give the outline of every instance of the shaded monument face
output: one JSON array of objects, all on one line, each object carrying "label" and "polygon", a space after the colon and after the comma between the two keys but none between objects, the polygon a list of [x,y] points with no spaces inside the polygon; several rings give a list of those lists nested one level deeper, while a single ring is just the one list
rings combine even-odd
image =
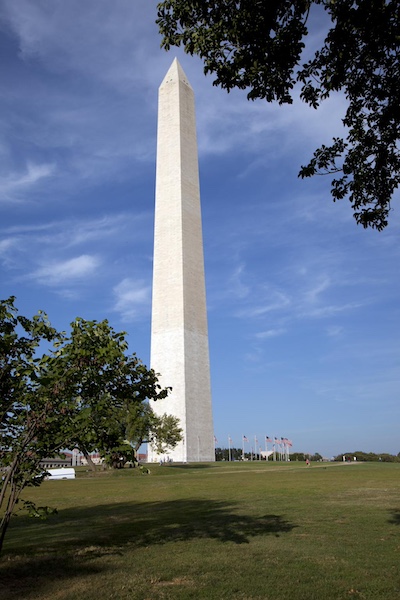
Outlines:
[{"label": "shaded monument face", "polygon": [[155,224],[151,347],[151,367],[161,375],[160,381],[163,386],[171,386],[173,390],[167,400],[151,403],[156,414],[170,413],[180,419],[180,426],[183,430],[183,441],[161,458],[150,446],[148,460],[152,462],[167,457],[175,461],[194,462],[215,460],[212,413],[203,249],[194,96],[193,91],[177,59],[172,64],[159,89]]}]

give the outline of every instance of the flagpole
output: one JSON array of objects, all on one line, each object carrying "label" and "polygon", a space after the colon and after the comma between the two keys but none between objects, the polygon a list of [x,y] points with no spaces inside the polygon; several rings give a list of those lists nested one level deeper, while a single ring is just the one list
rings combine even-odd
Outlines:
[{"label": "flagpole", "polygon": [[288,440],[288,461],[290,461],[290,449],[292,446],[292,441],[290,440]]},{"label": "flagpole", "polygon": [[231,454],[231,439],[229,435],[228,437],[228,447],[229,449],[228,456],[229,461],[230,463],[232,459]]},{"label": "flagpole", "polygon": [[[265,438],[266,455],[266,459],[267,461],[269,460],[268,451],[268,442],[271,442],[273,446],[273,439],[269,438],[270,437],[266,435]],[[273,447],[274,449],[274,446]]]}]

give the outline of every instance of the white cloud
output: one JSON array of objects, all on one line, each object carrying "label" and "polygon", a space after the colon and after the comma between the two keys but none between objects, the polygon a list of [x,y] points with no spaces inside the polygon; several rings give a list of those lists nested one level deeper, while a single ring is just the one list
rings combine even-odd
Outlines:
[{"label": "white cloud", "polygon": [[[23,139],[26,149],[46,155],[52,152],[62,159],[62,166],[53,182],[57,189],[76,189],[82,182],[111,180],[132,177],[132,163],[154,160],[155,138],[155,120],[148,117],[156,113],[157,89],[170,58],[160,50],[156,24],[156,3],[148,1],[144,4],[115,0],[112,5],[106,0],[83,3],[77,0],[47,2],[40,0],[33,3],[29,0],[4,0],[0,5],[0,27],[13,35],[18,43],[20,63],[14,65],[15,74],[9,80],[11,85],[4,85],[1,93],[7,107],[18,100],[11,122],[4,117],[3,125],[11,146],[15,140]],[[8,187],[27,183],[19,175],[4,179]],[[21,116],[25,95],[29,109]]]},{"label": "white cloud", "polygon": [[53,174],[55,170],[55,166],[52,164],[38,164],[28,163],[25,171],[18,173],[11,173],[6,176],[0,177],[0,201],[18,199],[21,193],[30,188],[45,178],[47,178]]},{"label": "white cloud", "polygon": [[321,318],[330,317],[335,315],[339,313],[352,311],[360,308],[363,304],[354,302],[355,303],[348,303],[341,305],[327,305],[312,309],[303,311],[300,316],[304,317],[317,318]]},{"label": "white cloud", "polygon": [[246,264],[242,263],[237,265],[230,277],[227,288],[227,292],[229,296],[233,296],[237,298],[244,298],[248,296],[249,292],[249,287],[243,283],[243,277],[245,273],[245,265]]},{"label": "white cloud", "polygon": [[[291,298],[285,293],[278,290],[270,290],[267,294],[261,290],[255,290],[248,296],[252,298],[256,298],[256,301],[250,305],[241,309],[236,312],[236,316],[243,318],[256,318],[261,317],[272,311],[279,311],[286,310],[291,304]],[[260,301],[260,297],[264,296],[264,300]]]},{"label": "white cloud", "polygon": [[247,173],[250,165],[261,168],[291,156],[291,160],[296,162],[297,171],[311,156],[313,151],[323,143],[330,143],[333,137],[341,134],[344,130],[342,122],[347,102],[342,94],[336,94],[321,104],[317,112],[301,101],[295,90],[293,104],[280,106],[274,103],[270,104],[262,100],[251,102],[247,100],[245,91],[234,90],[229,95],[223,90],[217,89],[211,85],[212,76],[202,80],[198,72],[194,73],[197,86],[195,85],[198,111],[199,147],[202,154],[222,154],[240,151],[248,155],[243,167]]},{"label": "white cloud", "polygon": [[[149,163],[154,160],[157,89],[173,57],[159,49],[160,40],[155,23],[157,0],[144,4],[115,0],[112,6],[105,0],[83,3],[76,0],[55,3],[50,10],[48,2],[24,0],[4,0],[2,10],[3,21],[17,38],[22,59],[35,67],[40,63],[42,80],[35,80],[31,90],[33,107],[40,106],[41,110],[32,109],[23,127],[26,138],[40,149],[63,149],[63,170],[57,173],[56,184],[70,189],[91,181],[107,180],[132,176],[132,164],[137,161]],[[227,154],[232,156],[240,151],[243,159],[236,176],[277,163],[288,151],[296,171],[302,160],[300,153],[308,155],[317,145],[330,139],[337,132],[344,101],[338,96],[324,103],[318,111],[314,111],[296,98],[293,105],[281,107],[261,101],[249,102],[244,91],[226,92],[213,86],[211,76],[205,78],[201,59],[186,56],[181,49],[172,49],[178,55],[195,90],[198,120],[199,150],[204,155]],[[55,83],[60,74],[65,84],[61,90]]]},{"label": "white cloud", "polygon": [[98,257],[87,255],[82,255],[71,259],[62,261],[51,261],[41,267],[32,273],[29,278],[34,279],[43,285],[56,286],[61,285],[67,282],[72,282],[76,280],[80,280],[88,277],[96,271],[100,265],[100,261]]},{"label": "white cloud", "polygon": [[[156,16],[156,2],[146,1],[147,6],[122,0],[116,0],[111,4],[106,0],[99,0],[83,3],[78,0],[70,0],[66,3],[55,0],[50,4],[39,0],[33,3],[29,0],[3,0],[2,17],[18,38],[21,57],[26,61],[39,59],[48,69],[55,71],[75,70],[115,86],[121,86],[142,76],[136,68],[129,69],[126,57],[128,53],[132,65],[142,56],[149,44],[147,40],[152,31],[156,32],[155,20]],[[153,22],[146,18],[153,11]]]},{"label": "white cloud", "polygon": [[11,267],[14,265],[15,255],[14,250],[18,242],[17,238],[10,237],[0,241],[0,259],[2,263],[5,267]]},{"label": "white cloud", "polygon": [[312,304],[316,303],[322,293],[330,287],[331,283],[330,278],[325,275],[321,276],[312,288],[305,293],[305,301]]},{"label": "white cloud", "polygon": [[328,336],[331,337],[337,337],[341,335],[343,333],[344,329],[342,326],[335,325],[333,326],[329,326],[326,331]]},{"label": "white cloud", "polygon": [[252,316],[256,317],[261,316],[269,312],[277,310],[281,310],[291,305],[291,300],[288,295],[280,291],[275,290],[271,293],[269,298],[266,299],[266,303],[253,308],[251,312]]},{"label": "white cloud", "polygon": [[2,256],[6,254],[14,245],[16,241],[14,238],[6,238],[8,239],[1,240],[0,243],[0,256]]},{"label": "white cloud", "polygon": [[119,313],[121,317],[124,321],[133,321],[142,315],[145,309],[149,309],[150,305],[150,286],[141,280],[136,281],[130,278],[126,278],[113,288],[113,292],[116,299],[114,306],[114,311]]},{"label": "white cloud", "polygon": [[128,240],[132,244],[132,232],[135,232],[134,241],[138,244],[148,237],[151,231],[149,223],[152,216],[150,212],[135,213],[127,212],[112,214],[106,214],[101,217],[92,219],[68,219],[38,223],[20,224],[4,228],[3,232],[9,236],[0,243],[0,256],[18,243],[19,250],[24,253],[23,261],[26,262],[26,253],[32,254],[32,248],[39,255],[50,247],[58,252],[62,252],[69,248],[80,246],[85,254],[95,254],[97,249],[102,249],[107,241],[108,253],[114,248]]},{"label": "white cloud", "polygon": [[145,223],[153,216],[149,213],[122,213],[106,215],[98,219],[75,222],[70,224],[70,236],[69,243],[71,246],[105,239],[106,238],[113,238],[121,240],[128,236],[132,240],[132,232],[135,231],[135,240],[140,242],[146,234],[146,230]]},{"label": "white cloud", "polygon": [[286,329],[272,329],[264,331],[263,331],[256,334],[257,339],[266,339],[274,337],[280,336],[286,333]]}]

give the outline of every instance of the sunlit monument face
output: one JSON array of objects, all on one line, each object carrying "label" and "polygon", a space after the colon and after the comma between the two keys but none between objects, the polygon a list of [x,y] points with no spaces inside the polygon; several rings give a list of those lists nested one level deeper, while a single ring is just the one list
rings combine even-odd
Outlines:
[{"label": "sunlit monument face", "polygon": [[169,458],[177,462],[215,461],[211,400],[210,375],[202,232],[194,98],[193,91],[177,59],[172,64],[159,89],[155,225],[151,348],[151,367],[161,375],[160,381],[163,386],[171,386],[173,390],[167,400],[151,403],[155,412],[172,414],[180,419],[180,426],[183,430],[183,441],[166,455],[161,457],[156,454],[153,448],[149,447],[149,462]]}]

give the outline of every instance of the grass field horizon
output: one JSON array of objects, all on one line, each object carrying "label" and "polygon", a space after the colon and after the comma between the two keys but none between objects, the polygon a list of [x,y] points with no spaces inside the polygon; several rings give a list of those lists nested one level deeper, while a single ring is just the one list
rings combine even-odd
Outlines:
[{"label": "grass field horizon", "polygon": [[151,466],[151,475],[141,475],[137,469],[92,473],[80,472],[76,480],[44,482],[40,487],[26,490],[23,498],[58,509],[58,514],[43,522],[23,515],[12,520],[0,562],[0,597],[4,600],[74,600],[133,599],[138,600],[183,599],[310,600],[353,598],[383,600],[400,598],[399,564],[400,560],[400,463],[314,463],[309,469],[302,463],[265,463],[249,462]]}]

